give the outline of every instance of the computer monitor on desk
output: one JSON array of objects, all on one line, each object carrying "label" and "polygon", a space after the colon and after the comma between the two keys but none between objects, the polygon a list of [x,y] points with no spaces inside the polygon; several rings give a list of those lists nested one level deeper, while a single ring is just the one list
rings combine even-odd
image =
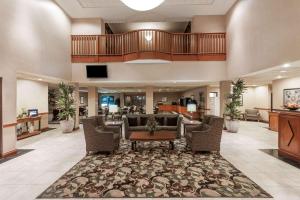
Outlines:
[{"label": "computer monitor on desk", "polygon": [[29,109],[28,112],[28,117],[34,117],[38,116],[38,109]]}]

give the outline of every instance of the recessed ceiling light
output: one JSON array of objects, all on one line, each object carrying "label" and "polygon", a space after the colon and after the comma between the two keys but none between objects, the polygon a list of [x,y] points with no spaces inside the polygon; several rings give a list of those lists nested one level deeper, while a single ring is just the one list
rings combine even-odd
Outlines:
[{"label": "recessed ceiling light", "polygon": [[289,63],[287,63],[282,66],[285,68],[287,68],[291,66]]},{"label": "recessed ceiling light", "polygon": [[283,77],[280,75],[275,78],[277,79],[281,79]]},{"label": "recessed ceiling light", "polygon": [[288,71],[284,70],[279,71],[282,73],[286,73]]},{"label": "recessed ceiling light", "polygon": [[38,78],[38,81],[42,81],[44,79]]}]

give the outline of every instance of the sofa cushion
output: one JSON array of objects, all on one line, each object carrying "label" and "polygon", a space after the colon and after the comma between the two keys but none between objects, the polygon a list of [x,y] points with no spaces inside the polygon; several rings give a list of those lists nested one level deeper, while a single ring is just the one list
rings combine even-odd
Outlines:
[{"label": "sofa cushion", "polygon": [[157,126],[158,130],[166,130],[173,131],[177,131],[177,126],[158,126],[158,128]]},{"label": "sofa cushion", "polygon": [[164,126],[164,117],[155,117],[155,119],[159,126]]},{"label": "sofa cushion", "polygon": [[128,117],[128,122],[129,126],[138,126],[138,121],[137,117]]},{"label": "sofa cushion", "polygon": [[148,121],[148,117],[141,117],[140,120],[140,125],[142,126],[146,126],[146,125]]},{"label": "sofa cushion", "polygon": [[185,136],[187,140],[191,140],[192,138],[192,132],[187,132]]},{"label": "sofa cushion", "polygon": [[258,115],[256,114],[247,114],[247,117],[258,117]]},{"label": "sofa cushion", "polygon": [[113,136],[114,141],[115,140],[119,140],[120,136],[120,134],[114,133]]},{"label": "sofa cushion", "polygon": [[176,117],[167,117],[167,124],[165,125],[170,126],[177,126],[177,124],[178,118]]},{"label": "sofa cushion", "polygon": [[129,127],[129,131],[146,131],[147,129],[147,127],[145,126],[132,126],[134,127]]}]

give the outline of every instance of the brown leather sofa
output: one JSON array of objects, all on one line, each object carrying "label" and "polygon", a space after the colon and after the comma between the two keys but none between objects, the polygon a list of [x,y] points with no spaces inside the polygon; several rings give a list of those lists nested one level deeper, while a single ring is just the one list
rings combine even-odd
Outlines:
[{"label": "brown leather sofa", "polygon": [[177,138],[181,138],[181,126],[182,118],[180,115],[174,114],[129,114],[123,118],[125,127],[124,129],[125,131],[125,139],[129,139],[131,132],[136,131],[147,131],[147,126],[146,128],[147,121],[150,116],[154,116],[156,120],[158,123],[158,130],[163,130],[176,131],[177,133]]}]

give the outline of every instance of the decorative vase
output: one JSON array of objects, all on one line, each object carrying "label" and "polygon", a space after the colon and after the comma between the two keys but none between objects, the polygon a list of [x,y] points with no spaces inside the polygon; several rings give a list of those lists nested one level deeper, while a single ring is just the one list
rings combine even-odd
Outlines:
[{"label": "decorative vase", "polygon": [[235,133],[237,133],[239,129],[239,120],[236,120],[226,119],[225,122],[226,129],[230,132]]},{"label": "decorative vase", "polygon": [[70,119],[71,120],[64,120],[60,121],[60,125],[63,133],[71,133],[73,131],[74,125],[74,120]]}]

